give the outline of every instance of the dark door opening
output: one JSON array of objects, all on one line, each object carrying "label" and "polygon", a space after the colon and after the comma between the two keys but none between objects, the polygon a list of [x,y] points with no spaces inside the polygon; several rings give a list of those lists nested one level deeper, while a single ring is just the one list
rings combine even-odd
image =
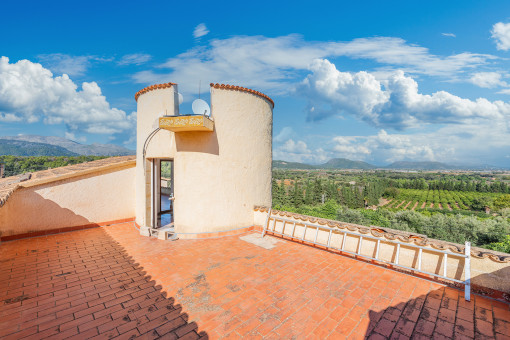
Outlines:
[{"label": "dark door opening", "polygon": [[161,159],[154,159],[153,164],[154,165],[153,172],[154,175],[153,180],[154,185],[153,196],[154,227],[159,228],[169,226],[174,221],[173,204],[174,197],[173,196],[174,183],[173,168],[173,160]]}]

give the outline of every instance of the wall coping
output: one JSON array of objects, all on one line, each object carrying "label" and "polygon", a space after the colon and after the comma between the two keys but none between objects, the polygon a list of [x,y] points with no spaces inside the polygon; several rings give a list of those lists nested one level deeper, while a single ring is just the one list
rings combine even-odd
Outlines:
[{"label": "wall coping", "polygon": [[165,83],[152,85],[146,87],[137,92],[136,93],[134,97],[135,97],[135,101],[137,101],[140,95],[154,90],[159,89],[169,88],[178,84],[170,82],[169,83]]},{"label": "wall coping", "polygon": [[224,84],[215,83],[210,83],[210,87],[218,89],[223,89],[236,90],[254,94],[263,98],[267,100],[271,103],[273,108],[274,108],[275,105],[273,100],[268,96],[258,91],[257,91],[247,88],[239,86]]},{"label": "wall coping", "polygon": [[25,188],[37,186],[49,183],[94,173],[101,173],[108,170],[135,167],[136,163],[136,156],[121,156],[119,157],[111,157],[94,161],[75,164],[46,170],[38,171],[31,173],[27,177],[27,174],[15,176],[11,176],[6,178],[0,179],[0,207],[4,205],[11,194],[16,190],[20,188]]}]

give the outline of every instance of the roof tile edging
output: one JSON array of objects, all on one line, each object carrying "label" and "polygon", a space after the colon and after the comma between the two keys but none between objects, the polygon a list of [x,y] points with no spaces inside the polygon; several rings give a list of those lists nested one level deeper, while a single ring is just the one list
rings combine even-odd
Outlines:
[{"label": "roof tile edging", "polygon": [[137,92],[136,93],[134,97],[135,97],[135,101],[137,101],[140,95],[154,90],[159,89],[169,88],[178,84],[170,82],[168,83],[157,84],[149,86],[148,86],[144,88]]},{"label": "roof tile edging", "polygon": [[[374,226],[369,227],[355,224],[319,218],[290,212],[271,209],[271,214],[288,217],[321,225],[327,225],[328,227],[346,229],[364,234],[370,233],[376,237],[384,237],[389,240],[397,240],[402,242],[411,243],[421,246],[428,246],[440,250],[447,250],[460,254],[464,254],[464,246],[457,244],[431,239],[424,236],[413,234],[407,236],[400,234],[395,229],[395,234],[383,228]],[[480,250],[471,248],[471,256],[480,259],[488,258],[493,261],[499,263],[510,263],[510,255],[501,255],[489,250]],[[255,206],[253,211],[268,212],[268,208],[263,206]]]},{"label": "roof tile edging", "polygon": [[[44,170],[36,171],[31,173],[31,178],[25,181],[18,181],[6,183],[0,183],[0,208],[6,203],[8,199],[17,189],[37,186],[90,174],[95,172],[115,169],[135,167],[136,161],[136,155],[130,155],[126,156],[109,157],[92,161],[80,163]],[[83,166],[88,164],[89,165],[93,164],[95,167],[87,168],[83,168]],[[48,174],[48,176],[38,177],[38,174]],[[20,175],[10,176],[14,180]]]},{"label": "roof tile edging", "polygon": [[0,197],[0,207],[2,207],[6,202],[12,194],[15,191],[20,187],[19,183],[12,183],[6,186],[9,188],[5,191],[7,191],[7,193]]},{"label": "roof tile edging", "polygon": [[275,107],[274,101],[268,96],[258,91],[257,91],[247,88],[239,86],[224,84],[214,83],[210,83],[210,87],[212,87],[218,89],[224,89],[237,90],[257,95],[267,100],[272,104],[273,108]]}]

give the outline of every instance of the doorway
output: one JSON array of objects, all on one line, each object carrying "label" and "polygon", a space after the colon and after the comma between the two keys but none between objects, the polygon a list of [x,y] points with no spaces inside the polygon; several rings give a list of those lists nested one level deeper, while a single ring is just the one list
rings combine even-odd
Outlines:
[{"label": "doorway", "polygon": [[153,228],[169,227],[174,221],[174,211],[173,207],[174,195],[174,166],[172,159],[153,159],[153,180],[152,201],[153,212],[152,221]]}]

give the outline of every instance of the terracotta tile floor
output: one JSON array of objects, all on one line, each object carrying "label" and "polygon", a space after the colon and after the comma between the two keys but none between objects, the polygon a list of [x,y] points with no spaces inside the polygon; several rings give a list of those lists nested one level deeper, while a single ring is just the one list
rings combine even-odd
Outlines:
[{"label": "terracotta tile floor", "polygon": [[268,250],[244,241],[235,236],[220,239],[165,241],[140,236],[131,222],[119,225],[1,243],[0,248],[0,338],[7,338],[109,338],[211,338],[350,338],[428,338],[489,338],[510,339],[510,305],[476,296],[470,303],[464,301],[461,291],[349,258],[280,239],[274,249]]}]

